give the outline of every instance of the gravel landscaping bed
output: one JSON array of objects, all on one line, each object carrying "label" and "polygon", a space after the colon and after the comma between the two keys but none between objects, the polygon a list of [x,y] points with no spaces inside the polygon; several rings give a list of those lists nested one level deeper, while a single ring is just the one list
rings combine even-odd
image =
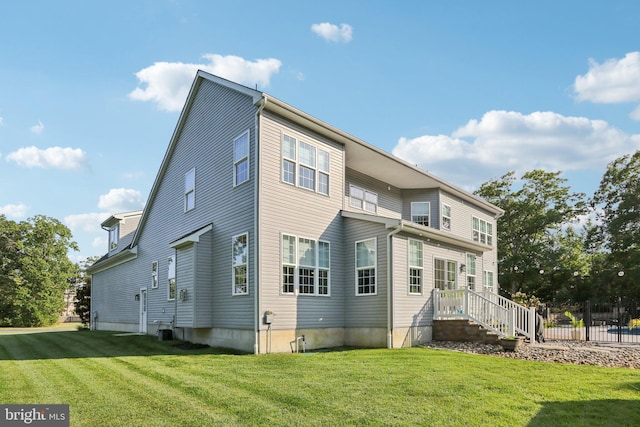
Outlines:
[{"label": "gravel landscaping bed", "polygon": [[491,355],[499,357],[513,358],[534,361],[610,367],[640,368],[640,345],[634,344],[603,343],[579,341],[548,341],[544,343],[524,344],[513,352],[504,351],[500,345],[441,341],[434,341],[423,346],[428,348],[443,349],[470,353]]}]

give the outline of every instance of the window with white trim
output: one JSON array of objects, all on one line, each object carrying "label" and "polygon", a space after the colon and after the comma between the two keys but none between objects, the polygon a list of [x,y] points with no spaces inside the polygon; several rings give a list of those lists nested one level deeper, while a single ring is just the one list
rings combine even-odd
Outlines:
[{"label": "window with white trim", "polygon": [[429,226],[430,212],[430,202],[411,202],[411,221],[420,225]]},{"label": "window with white trim", "polygon": [[442,204],[441,227],[442,230],[446,230],[450,231],[451,229],[451,206],[446,204]]},{"label": "window with white trim", "polygon": [[110,228],[109,229],[109,251],[116,249],[118,245],[119,237],[119,224],[117,224]]},{"label": "window with white trim", "polygon": [[476,291],[476,255],[468,253],[466,255],[466,269],[467,287],[472,290]]},{"label": "window with white trim", "polygon": [[482,219],[474,216],[472,219],[473,239],[475,241],[492,246],[493,238],[493,225],[489,222]]},{"label": "window with white trim", "polygon": [[167,260],[167,266],[168,273],[167,271],[168,283],[168,300],[175,300],[176,296],[176,272],[175,259],[175,255],[170,255]]},{"label": "window with white trim", "polygon": [[330,242],[320,241],[292,235],[282,234],[282,294],[315,295],[326,296],[330,295]]},{"label": "window with white trim", "polygon": [[234,169],[234,187],[249,180],[249,138],[250,134],[248,130],[235,139],[233,143]]},{"label": "window with white trim", "polygon": [[329,193],[329,181],[330,159],[329,152],[317,147],[314,145],[285,134],[283,134],[282,141],[282,181],[286,183],[310,190],[318,193],[328,195]]},{"label": "window with white trim", "polygon": [[451,260],[436,258],[434,260],[434,287],[443,290],[449,290],[456,289],[456,262]]},{"label": "window with white trim", "polygon": [[377,213],[378,197],[377,193],[372,192],[356,186],[350,184],[350,206],[356,208],[364,210],[368,212]]},{"label": "window with white trim", "polygon": [[153,261],[151,264],[152,276],[152,280],[151,287],[155,289],[156,288],[158,288],[158,261]]},{"label": "window with white trim", "polygon": [[492,271],[484,271],[484,290],[489,292],[493,292],[494,290],[494,272]]},{"label": "window with white trim", "polygon": [[232,292],[233,295],[244,295],[248,294],[248,234],[246,233],[232,237],[232,281],[233,285]]},{"label": "window with white trim", "polygon": [[187,212],[195,208],[195,167],[185,174],[185,180],[184,203],[184,211]]},{"label": "window with white trim", "polygon": [[356,295],[374,295],[377,293],[376,282],[377,251],[377,238],[355,242],[356,274]]},{"label": "window with white trim", "polygon": [[409,277],[409,294],[422,294],[423,270],[423,242],[418,240],[410,239],[408,241],[408,255]]}]

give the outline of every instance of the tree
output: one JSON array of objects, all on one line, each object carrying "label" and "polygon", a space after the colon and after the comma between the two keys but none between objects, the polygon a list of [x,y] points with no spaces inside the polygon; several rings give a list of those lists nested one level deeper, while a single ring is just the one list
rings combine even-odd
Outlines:
[{"label": "tree", "polygon": [[71,231],[56,219],[40,215],[18,223],[11,221],[0,214],[0,326],[44,326],[56,323],[64,304],[64,294],[69,277],[73,274],[74,266],[69,260],[67,254],[70,249],[77,250],[77,245],[72,239]]},{"label": "tree", "polygon": [[[600,224],[598,237],[603,241],[607,251],[606,264],[602,268],[603,279],[617,296],[640,297],[640,243],[640,150],[634,153],[622,156],[609,164],[597,190],[591,200],[591,205],[599,214]],[[619,276],[620,271],[625,274]]]},{"label": "tree", "polygon": [[515,172],[511,171],[501,177],[485,183],[474,193],[479,196],[503,209],[506,213],[498,219],[498,250],[499,264],[498,268],[500,280],[511,294],[520,291],[535,295],[542,299],[552,299],[555,292],[552,272],[558,272],[561,255],[558,249],[563,243],[559,240],[565,226],[576,220],[578,216],[585,212],[585,194],[571,192],[560,172],[549,172],[541,170],[532,170],[521,177],[522,182],[519,189],[514,189],[517,181]]},{"label": "tree", "polygon": [[100,258],[96,256],[94,257],[89,257],[80,265],[78,267],[81,285],[76,288],[75,308],[75,312],[80,318],[81,323],[87,327],[90,323],[91,299],[91,276],[85,274],[86,267],[91,265]]}]

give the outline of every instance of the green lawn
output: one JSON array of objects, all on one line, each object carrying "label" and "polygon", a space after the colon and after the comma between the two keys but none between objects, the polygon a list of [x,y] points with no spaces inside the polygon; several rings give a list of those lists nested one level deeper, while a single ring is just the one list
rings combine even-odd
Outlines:
[{"label": "green lawn", "polygon": [[49,404],[62,403],[70,405],[72,426],[89,426],[314,425],[540,426],[607,426],[640,425],[640,375],[636,370],[541,363],[420,348],[392,350],[350,350],[310,354],[236,355],[210,349],[182,350],[149,336],[116,336],[112,333],[78,331],[23,334],[0,334],[0,403]]}]

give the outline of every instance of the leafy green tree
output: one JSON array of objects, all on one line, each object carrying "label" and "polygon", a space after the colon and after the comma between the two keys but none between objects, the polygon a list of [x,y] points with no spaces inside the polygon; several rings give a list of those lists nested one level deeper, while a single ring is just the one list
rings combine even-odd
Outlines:
[{"label": "leafy green tree", "polygon": [[40,215],[18,223],[11,221],[0,214],[0,326],[44,326],[56,323],[64,304],[64,292],[67,287],[69,277],[73,274],[74,266],[69,260],[67,254],[70,249],[77,250],[77,245],[72,239],[71,231],[56,219]]},{"label": "leafy green tree", "polygon": [[500,207],[506,212],[498,221],[498,241],[499,275],[501,284],[511,294],[521,291],[546,300],[552,298],[556,290],[552,272],[559,272],[558,268],[567,269],[559,265],[561,254],[558,249],[562,244],[560,238],[563,228],[575,220],[586,211],[584,194],[571,192],[560,172],[549,172],[541,170],[534,170],[524,173],[519,181],[514,172],[509,172],[498,179],[491,180],[481,185],[475,194]]},{"label": "leafy green tree", "polygon": [[96,256],[94,257],[89,257],[80,265],[78,265],[80,286],[76,288],[75,308],[75,312],[80,318],[81,323],[87,327],[90,323],[91,299],[91,276],[85,274],[86,267],[91,265],[100,258]]},{"label": "leafy green tree", "polygon": [[[634,153],[622,156],[609,164],[600,184],[591,201],[592,206],[600,213],[599,218],[601,222],[598,236],[604,244],[608,254],[601,271],[602,281],[615,295],[640,298],[640,150]],[[618,274],[624,271],[624,275]]]}]

